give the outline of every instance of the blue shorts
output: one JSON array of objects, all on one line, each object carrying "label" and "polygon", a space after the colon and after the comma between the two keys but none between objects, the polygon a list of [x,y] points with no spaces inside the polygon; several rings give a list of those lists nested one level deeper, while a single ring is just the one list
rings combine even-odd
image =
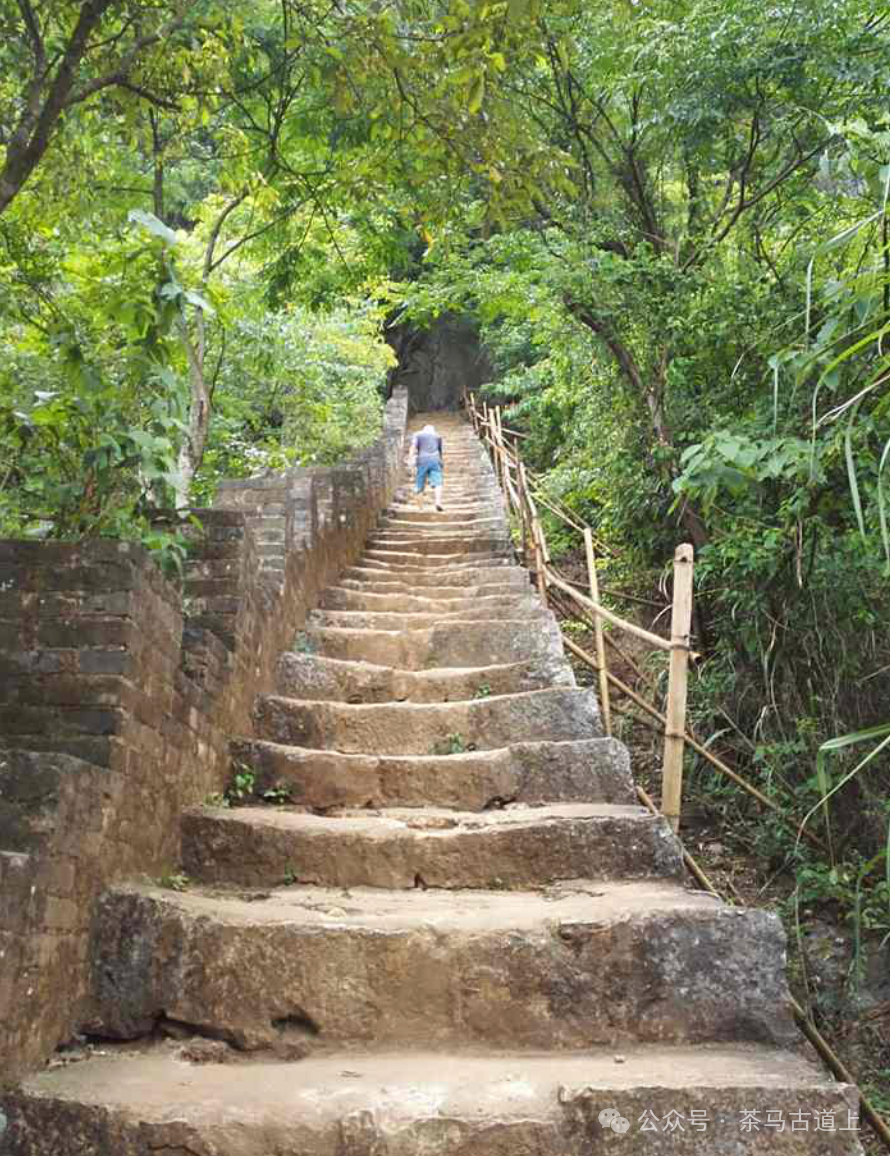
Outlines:
[{"label": "blue shorts", "polygon": [[442,466],[441,462],[437,460],[432,461],[418,462],[416,476],[416,491],[419,493],[423,491],[427,477],[432,487],[437,487],[443,485],[442,472]]}]

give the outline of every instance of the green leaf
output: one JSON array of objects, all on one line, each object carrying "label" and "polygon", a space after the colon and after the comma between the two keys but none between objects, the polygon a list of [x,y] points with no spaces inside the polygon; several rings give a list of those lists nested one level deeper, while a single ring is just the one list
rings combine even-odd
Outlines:
[{"label": "green leaf", "polygon": [[855,462],[852,449],[853,426],[859,408],[858,403],[851,412],[844,438],[844,450],[848,479],[855,513],[860,533],[864,541],[866,538],[866,532]]},{"label": "green leaf", "polygon": [[201,309],[210,316],[215,316],[215,311],[208,301],[201,295],[191,290],[185,290],[183,295],[187,301],[197,308]]},{"label": "green leaf", "polygon": [[141,226],[164,241],[167,245],[174,246],[177,242],[177,234],[167,226],[153,214],[144,210],[134,209],[128,213],[128,220]]},{"label": "green leaf", "polygon": [[468,102],[468,111],[475,116],[481,109],[485,94],[485,77],[484,73],[478,73],[475,78],[471,86]]}]

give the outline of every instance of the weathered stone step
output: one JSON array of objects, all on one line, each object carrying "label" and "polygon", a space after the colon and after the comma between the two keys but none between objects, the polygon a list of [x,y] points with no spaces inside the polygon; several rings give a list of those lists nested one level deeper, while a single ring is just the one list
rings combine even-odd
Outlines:
[{"label": "weathered stone step", "polygon": [[278,743],[362,754],[448,754],[448,745],[483,750],[506,746],[512,742],[585,740],[602,734],[595,694],[586,689],[558,687],[515,694],[445,703],[415,703],[351,704],[328,701],[306,701],[275,695],[259,695],[252,715],[257,736]]},{"label": "weathered stone step", "polygon": [[446,525],[453,520],[457,522],[489,517],[504,520],[503,504],[493,496],[489,501],[474,503],[461,503],[451,500],[443,511],[436,511],[432,500],[426,499],[419,504],[416,499],[401,500],[397,498],[385,513],[399,520],[415,522],[422,525]]},{"label": "weathered stone step", "polygon": [[405,543],[397,548],[390,546],[369,546],[362,555],[362,562],[383,564],[392,569],[403,569],[442,568],[461,564],[474,566],[476,557],[484,565],[491,560],[512,557],[513,549],[511,543],[480,539],[476,541],[464,541],[452,545],[459,545],[461,549],[449,550],[448,545],[437,541],[437,550],[429,551],[421,549],[422,543],[416,544],[418,548],[407,548]]},{"label": "weathered stone step", "polygon": [[291,874],[294,882],[326,887],[461,888],[527,890],[574,878],[597,880],[683,878],[681,846],[664,818],[639,807],[597,803],[562,803],[531,807],[520,803],[479,814],[430,807],[343,811],[334,816],[321,816],[277,807],[199,808],[184,815],[182,831],[182,867],[190,878],[206,884],[275,887]]},{"label": "weathered stone step", "polygon": [[418,549],[424,552],[459,553],[465,545],[468,553],[476,553],[483,550],[494,551],[509,543],[510,537],[506,527],[483,524],[475,528],[462,525],[453,530],[438,527],[397,529],[390,527],[378,528],[367,541],[367,548],[401,551]]},{"label": "weathered stone step", "polygon": [[505,520],[491,517],[477,520],[463,519],[459,521],[426,525],[422,523],[392,518],[384,520],[377,528],[377,532],[382,536],[405,540],[428,540],[434,537],[448,539],[485,534],[489,535],[502,534],[507,530]]},{"label": "weathered stone step", "polygon": [[421,511],[405,511],[397,514],[389,512],[379,520],[380,529],[389,532],[430,534],[435,533],[446,534],[483,529],[500,529],[507,523],[503,514],[480,515],[475,517],[458,512],[452,513],[445,511],[441,513],[434,512],[436,519],[424,518]]},{"label": "weathered stone step", "polygon": [[[500,492],[494,478],[465,487],[457,484],[446,482],[443,492],[443,505],[447,508],[464,506],[469,507],[487,504],[494,506],[500,501]],[[419,498],[412,481],[394,493],[394,504],[403,505],[425,502],[432,502],[433,491],[429,489]]]},{"label": "weathered stone step", "polygon": [[282,655],[277,668],[277,693],[290,698],[324,700],[348,703],[391,703],[396,702],[439,703],[514,693],[542,688],[545,684],[524,663],[517,663],[462,669],[406,671],[391,667],[340,660],[293,650]]},{"label": "weathered stone step", "polygon": [[231,743],[234,762],[253,771],[258,791],[286,786],[295,804],[322,810],[338,807],[437,806],[480,811],[514,801],[535,804],[546,802],[609,802],[626,804],[635,802],[626,747],[612,739],[600,738],[581,741],[513,743],[507,748],[438,756],[393,756],[349,755],[247,739]]},{"label": "weathered stone step", "polygon": [[[485,466],[477,460],[450,456],[444,465],[443,479],[446,485],[453,484],[455,488],[470,489],[474,487],[483,487],[496,483],[490,468],[486,470]],[[410,475],[406,480],[406,485],[413,486],[415,482],[415,469],[405,470]]]},{"label": "weathered stone step", "polygon": [[364,579],[340,577],[336,588],[361,593],[427,598],[437,600],[473,599],[477,597],[511,596],[527,592],[530,588],[527,574],[517,568],[517,572],[513,577],[508,569],[503,571],[503,581],[492,580],[478,584],[437,585],[409,583],[389,576],[380,576]]},{"label": "weathered stone step", "polygon": [[425,599],[439,603],[464,602],[471,605],[475,599],[474,592],[478,592],[478,598],[491,597],[503,598],[522,597],[531,589],[527,580],[511,583],[490,582],[477,586],[462,585],[446,586],[415,585],[397,580],[387,580],[385,575],[383,581],[340,578],[338,589],[351,592],[360,597],[371,596],[383,596],[388,598]]},{"label": "weathered stone step", "polygon": [[[443,477],[446,485],[450,482],[459,485],[468,483],[481,485],[498,484],[489,464],[479,459],[473,460],[463,460],[453,457],[445,461]],[[407,489],[413,490],[415,486],[416,470],[406,462],[402,485]]]},{"label": "weathered stone step", "polygon": [[[668,1149],[675,1156],[798,1156],[805,1151],[824,1156],[859,1156],[862,1150],[848,1117],[859,1110],[854,1087],[833,1083],[819,1068],[796,1052],[752,1045],[646,1046],[622,1047],[622,1063],[615,1063],[615,1048],[561,1054],[344,1051],[309,1057],[297,1065],[267,1060],[251,1064],[187,1062],[199,1049],[167,1041],[140,1051],[119,1051],[34,1075],[10,1098],[11,1156],[141,1156],[152,1153],[230,1156],[464,1156],[591,1156],[613,1142],[621,1156],[649,1156]],[[624,1135],[599,1122],[599,1113],[612,1107],[630,1127]],[[744,1130],[754,1112],[759,1125]],[[833,1129],[815,1129],[832,1117]],[[765,1127],[766,1119],[786,1125]]]},{"label": "weathered stone step", "polygon": [[327,611],[365,611],[379,613],[414,613],[447,614],[472,609],[479,611],[490,610],[493,614],[510,607],[528,609],[534,600],[536,610],[541,608],[541,603],[529,587],[491,595],[476,595],[462,593],[456,597],[437,597],[427,596],[425,587],[424,594],[384,593],[333,585],[325,590],[320,601],[320,609]]},{"label": "weathered stone step", "polygon": [[403,612],[352,609],[346,610],[321,609],[310,612],[308,620],[312,625],[359,629],[395,631],[425,629],[453,619],[484,621],[526,619],[530,625],[547,613],[539,599],[530,593],[510,598],[487,599],[482,605],[465,602],[462,606],[450,609],[407,610]]},{"label": "weathered stone step", "polygon": [[452,562],[462,558],[468,560],[480,554],[498,555],[512,551],[512,542],[506,533],[493,536],[487,533],[476,536],[456,536],[452,538],[432,537],[425,539],[417,536],[401,539],[376,535],[368,541],[364,555],[390,561],[411,560],[409,564],[415,565],[422,564],[429,556],[446,557]]},{"label": "weathered stone step", "polygon": [[328,657],[367,662],[415,671],[423,669],[507,664],[522,662],[532,664],[536,677],[564,683],[562,642],[555,622],[549,615],[532,629],[526,620],[504,620],[487,624],[482,631],[477,620],[450,620],[430,629],[397,632],[352,630],[333,627],[310,627],[306,632],[308,642],[315,652]]},{"label": "weathered stone step", "polygon": [[339,585],[359,584],[365,586],[386,584],[391,587],[433,596],[429,591],[420,587],[431,587],[437,590],[454,590],[461,588],[461,596],[467,587],[477,590],[493,585],[500,587],[510,586],[527,590],[530,586],[528,573],[516,565],[503,561],[497,566],[450,567],[437,572],[418,570],[409,575],[379,567],[360,564],[346,569],[338,580]]},{"label": "weathered stone step", "polygon": [[[464,575],[470,576],[478,575],[480,571],[493,571],[501,567],[505,569],[511,568],[522,574],[512,557],[506,551],[498,554],[480,554],[465,560],[460,556],[408,556],[405,560],[397,562],[366,552],[360,559],[356,567],[348,570],[349,575],[355,569],[378,578],[382,576],[409,582],[421,582],[425,579],[433,584],[448,584]],[[527,575],[522,575],[527,582]]]},{"label": "weathered stone step", "polygon": [[292,887],[277,891],[226,895],[194,889],[178,892],[147,886],[124,887],[107,892],[97,903],[93,921],[94,1031],[105,1037],[134,1038],[152,1031],[161,1016],[248,1050],[280,1042],[283,1027],[299,1034],[301,1051],[343,1042],[459,1048],[512,1047],[533,1050],[607,1045],[619,1050],[628,1042],[690,1043],[751,1040],[790,1046],[797,1041],[784,974],[784,937],[778,917],[765,911],[735,909],[669,882],[619,883],[576,881],[538,892],[335,889]]}]

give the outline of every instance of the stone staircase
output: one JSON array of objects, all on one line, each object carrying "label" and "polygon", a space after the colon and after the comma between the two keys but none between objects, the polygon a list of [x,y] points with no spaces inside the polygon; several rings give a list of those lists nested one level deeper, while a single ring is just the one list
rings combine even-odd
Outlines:
[{"label": "stone staircase", "polygon": [[277,692],[256,702],[255,735],[233,744],[237,763],[252,770],[259,790],[289,789],[292,806],[204,807],[183,817],[184,891],[135,882],[105,894],[96,917],[93,1035],[111,1041],[90,1058],[36,1074],[12,1097],[7,1152],[17,1156],[589,1156],[611,1145],[627,1153],[858,1153],[855,1093],[824,1075],[796,1034],[788,1005],[781,928],[772,914],[726,907],[684,883],[680,846],[663,820],[636,806],[626,750],[601,734],[595,697],[575,685],[554,624],[515,563],[496,482],[471,429],[454,416],[437,420],[446,448],[446,512],[413,504],[408,486],[398,495],[358,565],[344,572],[280,663]]}]

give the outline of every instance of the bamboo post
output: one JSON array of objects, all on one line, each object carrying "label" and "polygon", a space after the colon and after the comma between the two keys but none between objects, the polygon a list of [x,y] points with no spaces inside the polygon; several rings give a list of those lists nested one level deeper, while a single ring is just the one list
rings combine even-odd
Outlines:
[{"label": "bamboo post", "polygon": [[495,471],[498,483],[502,490],[504,489],[503,478],[503,471],[498,434],[498,407],[496,406],[490,409],[492,450],[493,452]]},{"label": "bamboo post", "polygon": [[683,543],[675,550],[671,634],[671,653],[669,673],[662,786],[662,811],[676,834],[679,829],[681,808],[688,669],[692,612],[693,546]]},{"label": "bamboo post", "polygon": [[520,499],[523,525],[523,559],[525,566],[529,569],[534,553],[534,548],[532,534],[532,523],[531,510],[529,502],[528,487],[525,465],[520,461],[518,467]]},{"label": "bamboo post", "polygon": [[486,450],[489,450],[488,440],[490,435],[489,418],[489,409],[487,401],[483,401],[482,408],[482,435],[483,443],[486,447]]},{"label": "bamboo post", "polygon": [[501,406],[496,406],[494,410],[494,434],[498,461],[501,486],[505,494],[509,499],[508,490],[508,478],[506,456],[502,432],[501,415]]},{"label": "bamboo post", "polygon": [[[602,618],[594,615],[596,655],[599,668],[600,702],[606,736],[612,737],[611,712],[607,666]],[[592,534],[590,527],[584,527],[584,539],[591,599],[598,604],[600,600]]]},{"label": "bamboo post", "polygon": [[533,515],[531,525],[535,559],[536,581],[539,594],[545,607],[548,605],[545,554],[545,549],[541,527],[537,517]]}]

